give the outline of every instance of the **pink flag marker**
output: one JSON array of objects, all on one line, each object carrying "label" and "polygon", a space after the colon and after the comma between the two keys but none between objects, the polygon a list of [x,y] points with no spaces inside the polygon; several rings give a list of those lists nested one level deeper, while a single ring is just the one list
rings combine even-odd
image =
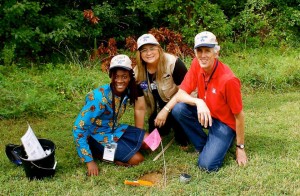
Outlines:
[{"label": "pink flag marker", "polygon": [[148,135],[149,136],[145,138],[144,142],[149,146],[152,151],[154,151],[159,145],[161,141],[161,138],[159,133],[157,129],[155,129]]}]

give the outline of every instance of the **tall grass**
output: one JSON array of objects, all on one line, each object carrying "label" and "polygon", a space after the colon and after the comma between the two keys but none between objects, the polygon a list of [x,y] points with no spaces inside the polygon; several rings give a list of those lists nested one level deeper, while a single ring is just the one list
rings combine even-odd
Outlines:
[{"label": "tall grass", "polygon": [[[299,52],[260,49],[255,51],[242,51],[221,56],[221,60],[228,64],[243,81],[243,96],[246,119],[246,149],[249,159],[249,165],[241,169],[235,162],[235,149],[231,148],[225,159],[224,165],[219,172],[209,174],[198,169],[196,165],[197,155],[191,146],[189,152],[182,152],[177,145],[173,144],[165,153],[167,168],[167,186],[164,188],[162,181],[153,187],[131,187],[123,184],[125,179],[134,180],[145,174],[153,172],[163,173],[163,162],[162,158],[155,162],[151,160],[157,155],[158,151],[144,153],[146,160],[140,165],[130,168],[119,167],[111,164],[98,162],[100,169],[100,177],[87,177],[85,165],[80,162],[76,153],[71,131],[73,123],[82,105],[86,93],[101,84],[110,82],[107,74],[101,72],[99,67],[85,67],[74,65],[50,65],[42,69],[22,69],[15,67],[0,67],[0,78],[0,131],[0,195],[300,195],[300,165],[299,161],[300,115],[299,69],[296,63],[299,59]],[[37,137],[51,139],[56,145],[56,157],[58,164],[54,178],[46,179],[39,181],[28,181],[22,168],[10,163],[5,154],[4,146],[9,143],[20,144],[20,138],[27,129],[27,122],[29,122]],[[184,185],[179,182],[179,174],[184,172],[191,174],[192,178],[191,183]],[[133,108],[129,107],[122,121],[133,125]],[[165,145],[172,139],[172,134],[162,140]],[[284,79],[288,75],[293,79]]]},{"label": "tall grass", "polygon": [[106,74],[102,74],[99,70],[101,68],[83,68],[72,65],[59,65],[55,67],[51,66],[42,70],[35,68],[25,69],[6,67],[1,67],[0,82],[0,92],[2,96],[0,98],[0,103],[2,107],[0,109],[0,118],[18,118],[26,116],[39,117],[45,117],[51,114],[60,114],[74,107],[74,101],[78,101],[85,94],[100,84],[109,82],[109,79]]},{"label": "tall grass", "polygon": [[[100,65],[85,67],[73,64],[67,65],[55,65],[49,64],[45,66],[39,66],[27,69],[8,66],[0,66],[0,92],[2,96],[0,98],[0,104],[6,106],[0,108],[0,118],[11,118],[29,116],[45,117],[50,114],[63,112],[73,105],[72,101],[81,99],[84,94],[101,84],[109,82],[108,76],[100,71]],[[261,49],[250,49],[246,51],[242,50],[239,52],[225,52],[226,56],[221,54],[221,60],[230,66],[235,73],[241,80],[245,90],[267,90],[284,91],[299,87],[300,79],[299,63],[300,57],[300,49],[294,50],[265,49]],[[185,59],[188,68],[191,59]],[[58,105],[63,105],[61,110]]]},{"label": "tall grass", "polygon": [[290,49],[286,49],[268,48],[270,49],[262,48],[258,49],[250,49],[246,51],[242,51],[229,54],[223,58],[221,55],[221,59],[225,61],[233,70],[236,74],[242,81],[245,86],[255,88],[255,89],[259,88],[263,90],[267,89],[272,90],[283,90],[297,86],[296,87],[300,85],[300,70],[299,66],[300,54],[300,50]]}]

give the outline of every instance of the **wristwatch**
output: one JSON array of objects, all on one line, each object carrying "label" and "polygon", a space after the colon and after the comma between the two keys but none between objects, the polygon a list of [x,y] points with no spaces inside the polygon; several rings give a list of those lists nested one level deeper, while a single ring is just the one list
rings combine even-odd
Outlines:
[{"label": "wristwatch", "polygon": [[236,144],[236,148],[237,147],[241,149],[244,149],[245,147],[245,145],[243,144]]}]

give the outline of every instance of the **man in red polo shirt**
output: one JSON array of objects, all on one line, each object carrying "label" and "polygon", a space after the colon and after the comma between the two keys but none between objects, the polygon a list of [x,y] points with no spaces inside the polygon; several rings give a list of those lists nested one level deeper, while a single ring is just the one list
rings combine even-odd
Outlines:
[{"label": "man in red polo shirt", "polygon": [[[227,65],[218,60],[218,56],[220,48],[215,35],[207,30],[196,35],[194,49],[196,58],[193,59],[191,66],[180,86],[178,93],[173,98],[166,106],[168,110],[172,109],[172,113],[174,117],[180,124],[195,147],[200,153],[198,161],[198,166],[208,171],[217,171],[222,165],[225,155],[236,137],[236,160],[239,166],[247,164],[247,157],[245,152],[244,135],[244,115],[241,94],[241,85],[240,81],[234,74]],[[198,98],[194,98],[188,94],[198,88]],[[161,117],[168,115],[166,111],[162,110]],[[208,128],[208,135],[203,130],[203,128]]]}]

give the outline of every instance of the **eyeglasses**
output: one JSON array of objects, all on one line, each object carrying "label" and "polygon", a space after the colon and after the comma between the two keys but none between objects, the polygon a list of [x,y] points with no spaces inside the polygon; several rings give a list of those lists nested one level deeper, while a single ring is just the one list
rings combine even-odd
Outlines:
[{"label": "eyeglasses", "polygon": [[141,54],[147,54],[149,51],[151,53],[158,49],[159,48],[154,46],[147,49],[144,49],[140,50]]}]

